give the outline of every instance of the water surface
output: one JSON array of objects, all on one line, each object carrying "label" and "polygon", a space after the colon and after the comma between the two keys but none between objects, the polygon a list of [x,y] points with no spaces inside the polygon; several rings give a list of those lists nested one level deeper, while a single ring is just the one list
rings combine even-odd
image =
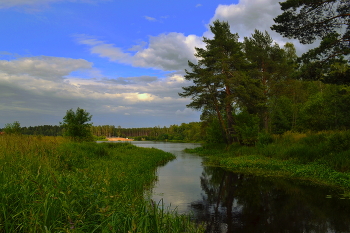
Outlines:
[{"label": "water surface", "polygon": [[173,154],[177,157],[175,160],[168,162],[165,166],[159,167],[157,173],[158,179],[152,192],[152,199],[157,203],[163,202],[164,206],[168,207],[171,205],[172,209],[176,208],[179,213],[186,213],[191,210],[189,208],[191,202],[201,199],[204,194],[201,185],[200,178],[203,172],[202,157],[183,152],[184,148],[192,148],[199,147],[201,144],[189,143],[179,143],[151,142],[145,141],[141,142],[137,141],[132,143],[138,146],[150,148],[154,147]]},{"label": "water surface", "polygon": [[193,148],[199,146],[198,144],[153,142],[132,142],[137,146],[157,148],[174,154],[178,158],[157,169],[158,179],[152,193],[152,199],[156,202],[162,200],[166,206],[176,207],[179,213],[192,213],[194,221],[207,223],[207,232],[242,232],[246,233],[265,232],[288,232],[292,233],[311,232],[319,233],[328,232],[350,232],[350,199],[341,199],[341,191],[328,187],[316,185],[309,182],[276,178],[267,178],[230,172],[221,168],[204,166],[202,157],[182,152],[184,148]]}]

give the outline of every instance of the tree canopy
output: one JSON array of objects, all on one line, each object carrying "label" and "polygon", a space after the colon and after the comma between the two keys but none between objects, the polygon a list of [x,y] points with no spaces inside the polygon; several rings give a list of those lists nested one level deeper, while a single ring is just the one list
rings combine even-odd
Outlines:
[{"label": "tree canopy", "polygon": [[83,109],[78,108],[75,112],[71,109],[66,112],[66,114],[63,119],[63,122],[60,122],[60,125],[63,126],[64,130],[64,136],[71,138],[74,141],[92,141],[93,137],[90,128],[93,125],[87,122],[91,121],[92,115],[91,115]]},{"label": "tree canopy", "polygon": [[[311,44],[317,40],[321,40],[320,45],[304,54],[302,56],[300,60],[305,66],[305,71],[306,78],[315,79],[319,79],[325,82],[342,84],[350,82],[347,78],[349,74],[350,38],[350,0],[329,0],[325,1],[319,0],[287,0],[280,3],[283,13],[274,19],[275,23],[271,28],[285,37],[297,39],[304,44]],[[337,69],[333,64],[341,65],[347,70]]]},{"label": "tree canopy", "polygon": [[15,121],[12,123],[5,124],[5,128],[3,129],[6,134],[21,134],[21,130],[20,123],[17,121]]},{"label": "tree canopy", "polygon": [[214,35],[214,39],[203,38],[203,42],[206,44],[206,48],[196,48],[196,53],[195,55],[198,59],[198,65],[189,61],[189,65],[192,71],[186,71],[185,78],[194,82],[195,86],[183,87],[184,92],[178,94],[182,97],[192,96],[192,102],[187,106],[198,110],[201,109],[204,113],[215,112],[222,130],[222,134],[229,144],[236,140],[236,133],[234,128],[235,124],[233,103],[238,103],[242,96],[243,90],[248,90],[241,87],[245,84],[246,78],[244,70],[247,69],[248,63],[244,56],[242,49],[242,43],[238,42],[238,34],[234,34],[230,32],[230,25],[226,22],[221,22],[217,20],[209,27]]}]

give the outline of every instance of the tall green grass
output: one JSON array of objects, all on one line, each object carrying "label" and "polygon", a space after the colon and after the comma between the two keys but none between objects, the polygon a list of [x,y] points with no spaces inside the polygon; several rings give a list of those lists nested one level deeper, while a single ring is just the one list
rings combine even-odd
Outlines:
[{"label": "tall green grass", "polygon": [[237,145],[232,145],[228,147],[217,145],[208,145],[188,151],[206,156],[209,158],[210,163],[228,168],[235,171],[278,176],[286,176],[311,180],[318,182],[340,186],[350,190],[350,131],[326,131],[324,132],[304,134],[287,132],[283,135],[271,135],[272,140],[266,144],[266,134],[262,142],[258,142],[255,147],[249,147]]},{"label": "tall green grass", "polygon": [[201,230],[190,221],[189,217],[166,212],[163,208],[158,208],[158,203],[153,203],[145,199],[145,190],[151,188],[156,176],[155,172],[157,167],[174,158],[174,155],[155,149],[139,148],[127,143],[74,143],[66,141],[61,137],[14,136],[8,135],[0,137],[0,232],[200,232]]}]

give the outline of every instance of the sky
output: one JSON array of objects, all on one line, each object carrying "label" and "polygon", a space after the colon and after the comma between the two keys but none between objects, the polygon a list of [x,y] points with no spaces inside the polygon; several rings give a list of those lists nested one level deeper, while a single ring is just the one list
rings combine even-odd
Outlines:
[{"label": "sky", "polygon": [[204,48],[203,37],[213,37],[208,27],[216,19],[229,22],[232,33],[238,33],[241,39],[251,36],[255,29],[269,32],[275,42],[282,46],[287,42],[294,42],[298,54],[305,52],[310,46],[300,45],[297,41],[289,40],[270,30],[274,18],[282,12],[277,0],[222,0],[218,1],[208,0],[170,0],[166,1],[152,0],[0,0],[0,128],[17,120],[22,126],[59,125],[68,110],[82,108],[91,114],[93,125],[113,125],[125,128],[162,126],[200,121],[200,112],[185,107],[192,99],[179,97],[178,93],[183,91],[182,87],[193,85],[183,78],[189,61],[196,62],[195,47]]}]

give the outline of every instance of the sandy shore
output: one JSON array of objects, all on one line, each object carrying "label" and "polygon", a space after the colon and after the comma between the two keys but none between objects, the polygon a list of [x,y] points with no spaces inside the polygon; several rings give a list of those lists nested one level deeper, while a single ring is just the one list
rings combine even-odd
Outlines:
[{"label": "sandy shore", "polygon": [[109,142],[110,141],[133,141],[134,139],[123,138],[119,137],[115,137],[111,138],[107,138]]}]

